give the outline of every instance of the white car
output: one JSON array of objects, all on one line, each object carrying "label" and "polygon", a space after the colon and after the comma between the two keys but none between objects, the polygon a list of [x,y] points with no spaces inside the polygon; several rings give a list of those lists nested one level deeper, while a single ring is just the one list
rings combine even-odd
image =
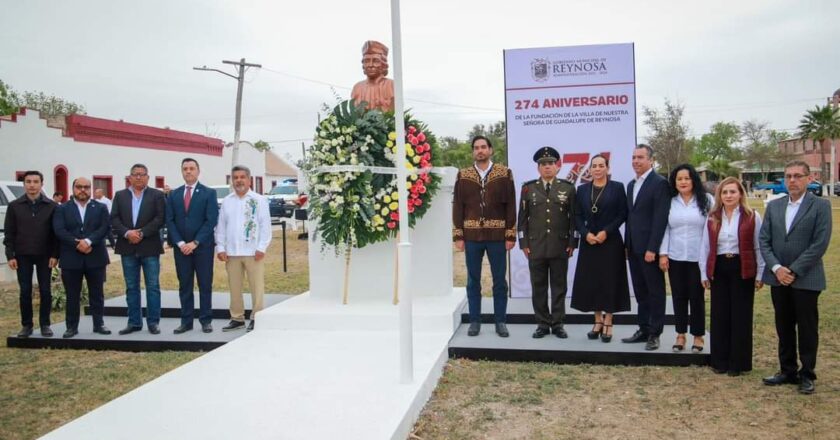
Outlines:
[{"label": "white car", "polygon": [[208,185],[208,187],[214,189],[217,195],[217,203],[220,208],[224,198],[229,195],[232,191],[232,187],[229,185]]},{"label": "white car", "polygon": [[294,211],[299,206],[299,197],[298,186],[293,184],[283,184],[274,187],[266,196],[268,200],[271,214],[272,217],[291,217]]},{"label": "white car", "polygon": [[10,202],[25,194],[24,184],[22,182],[14,181],[0,181],[0,234],[2,234],[7,210]]}]

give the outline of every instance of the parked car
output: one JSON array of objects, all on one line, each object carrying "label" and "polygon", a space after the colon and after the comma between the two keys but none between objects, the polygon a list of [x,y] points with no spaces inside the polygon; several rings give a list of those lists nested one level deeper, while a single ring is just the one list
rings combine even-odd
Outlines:
[{"label": "parked car", "polygon": [[22,182],[14,181],[0,181],[0,233],[2,233],[5,222],[5,218],[8,206],[9,203],[25,194],[25,189]]},{"label": "parked car", "polygon": [[[753,186],[753,189],[760,190],[771,190],[773,194],[787,194],[788,191],[784,183],[784,178],[777,178],[772,182],[764,183],[760,183]],[[808,184],[807,189],[810,192],[818,196],[822,196],[822,183],[815,181]]]},{"label": "parked car", "polygon": [[299,197],[297,185],[288,185],[279,185],[273,188],[266,196],[269,202],[270,213],[271,217],[292,217],[294,210],[299,206]]},{"label": "parked car", "polygon": [[833,187],[834,189],[834,195],[836,196],[840,196],[840,183],[835,183]]},{"label": "parked car", "polygon": [[208,187],[214,189],[217,195],[217,202],[219,207],[221,207],[222,201],[226,197],[231,193],[232,189],[231,185],[208,185]]}]

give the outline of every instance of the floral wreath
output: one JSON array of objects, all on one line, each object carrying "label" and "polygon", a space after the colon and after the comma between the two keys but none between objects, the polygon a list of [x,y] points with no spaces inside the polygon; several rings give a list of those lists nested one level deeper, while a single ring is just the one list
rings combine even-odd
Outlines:
[{"label": "floral wreath", "polygon": [[[357,106],[350,99],[337,104],[318,125],[315,138],[302,167],[307,176],[310,198],[309,219],[317,224],[316,233],[322,240],[322,252],[326,244],[334,246],[336,253],[386,240],[396,235],[399,224],[397,177],[394,171],[397,147],[393,113],[367,109],[365,104]],[[407,111],[404,118],[406,130],[406,166],[409,171],[417,169],[416,174],[409,174],[407,180],[408,192],[402,196],[408,197],[409,226],[413,227],[429,208],[433,197],[440,185],[441,176],[431,173],[433,161],[440,153],[436,138],[423,122],[416,120]]]}]

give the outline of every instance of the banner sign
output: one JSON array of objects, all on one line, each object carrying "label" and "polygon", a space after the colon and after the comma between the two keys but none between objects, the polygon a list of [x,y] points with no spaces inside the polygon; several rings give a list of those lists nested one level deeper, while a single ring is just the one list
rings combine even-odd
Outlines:
[{"label": "banner sign", "polygon": [[[534,152],[542,146],[552,146],[561,153],[562,161],[558,177],[572,181],[576,186],[589,180],[588,167],[590,156],[601,153],[610,158],[611,179],[625,183],[634,176],[631,166],[632,152],[636,144],[636,110],[634,59],[634,45],[618,44],[505,50],[504,55],[508,160],[516,182],[518,198],[522,183],[539,177],[536,164],[532,159]],[[511,252],[510,278],[511,294],[515,297],[531,297],[530,278],[527,259],[518,247]],[[572,290],[577,252],[570,261],[568,277],[569,295],[573,294]]]}]

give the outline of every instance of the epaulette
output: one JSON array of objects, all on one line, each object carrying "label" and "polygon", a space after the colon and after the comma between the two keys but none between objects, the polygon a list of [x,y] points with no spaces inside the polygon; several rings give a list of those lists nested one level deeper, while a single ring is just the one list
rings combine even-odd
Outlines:
[{"label": "epaulette", "polygon": [[570,185],[574,185],[570,180],[562,178],[558,178],[556,179],[562,182],[566,183]]},{"label": "epaulette", "polygon": [[533,183],[535,183],[540,179],[533,179],[522,183],[522,185],[523,187]]}]

